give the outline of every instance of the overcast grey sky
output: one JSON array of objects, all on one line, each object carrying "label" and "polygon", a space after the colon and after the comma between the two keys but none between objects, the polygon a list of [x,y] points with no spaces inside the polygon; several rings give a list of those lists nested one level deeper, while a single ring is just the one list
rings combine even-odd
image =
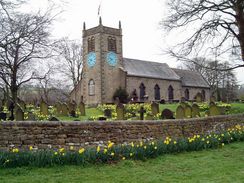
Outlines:
[{"label": "overcast grey sky", "polygon": [[[169,44],[176,43],[181,35],[175,35],[170,37],[163,32],[160,28],[159,23],[166,14],[165,0],[54,0],[63,8],[64,12],[59,17],[58,21],[55,22],[53,32],[54,37],[57,38],[67,36],[71,39],[76,39],[81,40],[83,23],[85,20],[87,29],[98,25],[98,8],[101,3],[100,14],[104,26],[118,27],[119,19],[122,23],[123,39],[123,53],[124,57],[133,58],[152,61],[163,62],[167,63],[171,67],[177,67],[180,63],[175,60],[163,54],[163,51]],[[30,5],[24,9],[27,11],[34,11],[46,7],[48,0],[30,0]],[[244,69],[242,68],[235,71],[239,82],[244,84]]]}]

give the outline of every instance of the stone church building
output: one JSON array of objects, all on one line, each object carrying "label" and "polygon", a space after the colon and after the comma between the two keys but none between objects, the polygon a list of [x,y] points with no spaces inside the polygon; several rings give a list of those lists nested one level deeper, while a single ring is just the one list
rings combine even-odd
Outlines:
[{"label": "stone church building", "polygon": [[165,63],[152,62],[135,59],[125,58],[123,56],[122,31],[120,21],[118,29],[104,26],[103,27],[101,17],[98,26],[87,30],[84,22],[83,29],[83,65],[82,78],[78,85],[73,90],[71,93],[71,100],[78,102],[83,101],[85,104],[90,105],[113,102],[113,96],[116,90],[120,87],[126,89],[129,95],[137,99],[137,101],[144,101],[145,97],[150,101],[158,101],[162,99],[166,101],[176,101],[184,97],[188,100],[194,100],[194,97],[199,93],[203,96],[204,100],[209,100],[210,94],[210,87],[200,74],[191,71],[171,68]]}]

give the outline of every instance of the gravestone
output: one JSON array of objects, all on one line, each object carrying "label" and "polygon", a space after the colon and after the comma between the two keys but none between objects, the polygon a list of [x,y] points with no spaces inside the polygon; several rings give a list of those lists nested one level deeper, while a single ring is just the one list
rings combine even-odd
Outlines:
[{"label": "gravestone", "polygon": [[111,118],[112,117],[112,113],[111,109],[105,109],[104,112],[104,116],[108,117],[106,118]]},{"label": "gravestone", "polygon": [[176,119],[183,119],[185,117],[185,113],[184,108],[180,105],[179,105],[176,110]]},{"label": "gravestone", "polygon": [[140,115],[140,120],[144,120],[144,114],[146,111],[142,105],[139,111]]},{"label": "gravestone", "polygon": [[68,116],[69,113],[67,104],[65,103],[62,104],[62,108],[61,112],[62,110],[62,115],[67,116]]},{"label": "gravestone", "polygon": [[15,106],[13,102],[9,100],[7,103],[8,110],[10,111],[10,115],[8,119],[10,120],[14,120],[14,110]]},{"label": "gravestone", "polygon": [[46,102],[42,100],[41,99],[40,106],[40,113],[44,115],[48,115],[48,106]]},{"label": "gravestone", "polygon": [[194,103],[192,106],[192,115],[193,119],[195,117],[200,117],[200,109],[198,105]]},{"label": "gravestone", "polygon": [[61,102],[57,102],[55,105],[56,110],[56,114],[59,115],[62,113],[62,106]]},{"label": "gravestone", "polygon": [[196,98],[196,102],[199,103],[203,101],[203,98],[201,93],[197,93],[195,97]]},{"label": "gravestone", "polygon": [[186,118],[191,118],[192,116],[192,110],[191,106],[187,104],[185,108],[184,109],[184,114]]},{"label": "gravestone", "polygon": [[79,106],[80,114],[81,116],[85,116],[86,115],[85,110],[85,104],[81,101]]},{"label": "gravestone", "polygon": [[153,115],[157,115],[159,112],[159,104],[155,102],[154,101],[151,105],[151,110]]},{"label": "gravestone", "polygon": [[123,104],[119,104],[118,106],[117,104],[116,110],[117,116],[117,120],[124,120],[125,118],[125,109]]},{"label": "gravestone", "polygon": [[115,105],[119,105],[120,104],[120,100],[119,97],[115,97],[114,105],[115,103]]},{"label": "gravestone", "polygon": [[59,119],[53,116],[49,118],[49,121],[59,121]]},{"label": "gravestone", "polygon": [[20,106],[18,105],[16,105],[15,114],[15,120],[18,121],[24,121],[24,113]]},{"label": "gravestone", "polygon": [[210,98],[210,102],[214,102],[215,104],[216,98],[215,96],[211,96]]},{"label": "gravestone", "polygon": [[75,117],[76,117],[76,103],[73,101],[68,104],[69,112],[70,116]]},{"label": "gravestone", "polygon": [[36,121],[36,117],[33,112],[28,112],[28,121]]},{"label": "gravestone", "polygon": [[209,115],[212,116],[220,115],[220,111],[218,107],[219,106],[214,105],[210,105],[209,110]]},{"label": "gravestone", "polygon": [[0,112],[0,121],[3,120],[5,121],[7,118],[7,114],[3,112]]},{"label": "gravestone", "polygon": [[164,109],[161,113],[161,119],[174,119],[173,114],[173,112],[172,111],[168,109]]}]

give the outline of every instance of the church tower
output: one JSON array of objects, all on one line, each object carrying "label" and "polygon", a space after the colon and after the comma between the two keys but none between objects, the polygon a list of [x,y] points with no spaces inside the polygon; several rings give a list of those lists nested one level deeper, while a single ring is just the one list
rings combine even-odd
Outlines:
[{"label": "church tower", "polygon": [[84,22],[83,29],[83,74],[82,78],[83,100],[87,105],[106,103],[113,103],[113,95],[116,90],[120,87],[125,88],[125,73],[123,70],[123,65],[122,42],[122,33],[121,24],[119,21],[119,28],[114,28],[103,26],[101,17],[100,17],[98,26],[93,28],[87,29]]}]

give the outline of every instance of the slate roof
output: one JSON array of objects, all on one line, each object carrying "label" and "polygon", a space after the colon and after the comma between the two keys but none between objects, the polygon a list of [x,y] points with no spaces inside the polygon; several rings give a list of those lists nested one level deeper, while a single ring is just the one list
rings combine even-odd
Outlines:
[{"label": "slate roof", "polygon": [[173,68],[173,69],[178,76],[180,76],[182,82],[182,86],[199,87],[206,88],[210,88],[208,83],[206,81],[199,73],[193,71],[187,70],[177,69]]},{"label": "slate roof", "polygon": [[174,80],[180,80],[180,78],[166,63],[162,63],[145,61],[134,59],[123,58],[124,64],[124,70],[126,71],[128,76],[135,76],[153,78],[159,79]]}]

